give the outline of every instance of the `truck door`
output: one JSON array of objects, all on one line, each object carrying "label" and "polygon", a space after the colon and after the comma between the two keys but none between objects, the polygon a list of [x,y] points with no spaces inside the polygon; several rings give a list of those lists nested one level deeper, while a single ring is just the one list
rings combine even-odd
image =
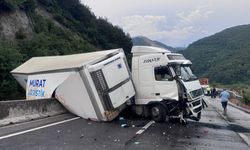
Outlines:
[{"label": "truck door", "polygon": [[154,79],[155,85],[154,83],[155,96],[158,97],[165,99],[174,99],[178,100],[178,90],[177,83],[173,78],[173,74],[168,66],[163,66],[159,67],[155,67],[154,70],[155,81]]}]

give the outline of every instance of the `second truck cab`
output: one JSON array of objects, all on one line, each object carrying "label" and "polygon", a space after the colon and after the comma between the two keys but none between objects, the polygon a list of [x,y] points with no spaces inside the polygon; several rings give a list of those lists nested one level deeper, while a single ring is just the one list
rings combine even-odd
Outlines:
[{"label": "second truck cab", "polygon": [[145,46],[134,46],[132,49],[133,56],[132,61],[132,77],[134,84],[136,92],[135,99],[135,110],[138,115],[150,116],[156,121],[163,121],[167,119],[174,118],[180,118],[180,121],[184,123],[186,122],[185,118],[191,118],[199,121],[200,117],[202,108],[203,92],[199,81],[190,68],[191,64],[192,64],[189,60],[185,59],[183,55],[171,52],[165,49],[153,47]]}]

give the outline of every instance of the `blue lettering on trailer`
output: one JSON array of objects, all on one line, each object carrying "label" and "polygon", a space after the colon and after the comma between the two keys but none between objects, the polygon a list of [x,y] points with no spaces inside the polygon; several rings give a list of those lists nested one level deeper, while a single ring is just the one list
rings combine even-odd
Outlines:
[{"label": "blue lettering on trailer", "polygon": [[46,81],[46,79],[39,80],[37,79],[35,80],[30,80],[30,82],[29,86],[38,87],[45,87]]},{"label": "blue lettering on trailer", "polygon": [[[45,97],[45,90],[43,89],[46,85],[46,79],[33,79],[35,80],[30,80],[29,82],[29,86],[30,88],[28,92],[28,96],[32,96]],[[31,89],[34,88],[36,89]]]},{"label": "blue lettering on trailer", "polygon": [[35,90],[31,89],[30,91],[29,89],[28,95],[31,96],[35,96],[44,97],[45,95],[45,91],[41,89],[37,90]]}]

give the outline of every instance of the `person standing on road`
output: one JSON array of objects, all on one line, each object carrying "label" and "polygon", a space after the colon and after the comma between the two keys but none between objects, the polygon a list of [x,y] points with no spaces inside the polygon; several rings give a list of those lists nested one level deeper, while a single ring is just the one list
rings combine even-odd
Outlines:
[{"label": "person standing on road", "polygon": [[216,98],[216,88],[214,86],[211,91],[211,98]]},{"label": "person standing on road", "polygon": [[224,114],[228,113],[227,112],[227,104],[230,97],[229,91],[228,93],[225,88],[224,90],[223,88],[223,90],[220,94],[221,103],[224,110]]}]

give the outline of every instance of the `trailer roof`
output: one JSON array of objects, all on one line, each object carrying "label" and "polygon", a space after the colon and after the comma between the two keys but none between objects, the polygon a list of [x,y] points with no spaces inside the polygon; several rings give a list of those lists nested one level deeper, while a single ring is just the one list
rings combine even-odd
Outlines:
[{"label": "trailer roof", "polygon": [[78,68],[86,64],[93,62],[98,61],[108,55],[119,51],[122,49],[111,49],[113,50],[108,50],[95,52],[76,54],[71,55],[55,56],[35,57],[32,58],[27,61],[18,67],[11,71],[11,73],[26,74],[30,74],[35,73],[52,71],[56,70],[60,70]]}]

